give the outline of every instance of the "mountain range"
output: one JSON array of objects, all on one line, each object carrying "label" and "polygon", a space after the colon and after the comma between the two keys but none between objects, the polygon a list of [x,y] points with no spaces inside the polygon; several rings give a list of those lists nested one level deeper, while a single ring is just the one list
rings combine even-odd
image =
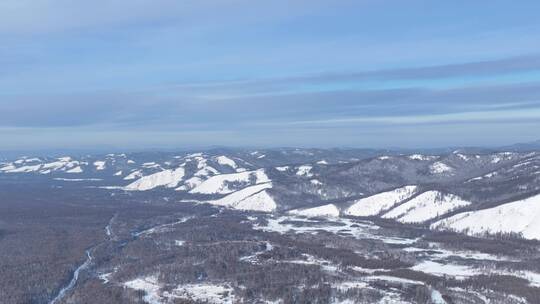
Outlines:
[{"label": "mountain range", "polygon": [[53,157],[17,157],[0,162],[0,180],[21,180],[49,184],[53,187],[92,187],[115,193],[143,193],[157,197],[165,197],[177,203],[210,204],[231,209],[311,216],[374,218],[438,230],[448,230],[476,236],[511,235],[528,239],[540,239],[540,151],[531,150],[532,146],[524,151],[510,148],[506,151],[484,151],[463,149],[442,153],[423,154],[361,149],[306,149],[294,148],[272,149],[216,149],[199,152],[165,153],[155,152]]}]

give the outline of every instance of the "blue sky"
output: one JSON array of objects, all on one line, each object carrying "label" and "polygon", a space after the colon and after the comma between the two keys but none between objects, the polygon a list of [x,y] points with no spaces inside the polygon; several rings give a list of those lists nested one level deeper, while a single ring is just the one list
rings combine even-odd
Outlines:
[{"label": "blue sky", "polygon": [[0,6],[0,150],[62,148],[167,149],[211,146],[408,147],[436,147],[462,145],[489,146],[537,140],[540,126],[540,20],[537,16],[540,6],[538,1],[341,1],[265,1],[231,0],[227,1],[125,0],[70,1],[66,0],[2,0]]}]

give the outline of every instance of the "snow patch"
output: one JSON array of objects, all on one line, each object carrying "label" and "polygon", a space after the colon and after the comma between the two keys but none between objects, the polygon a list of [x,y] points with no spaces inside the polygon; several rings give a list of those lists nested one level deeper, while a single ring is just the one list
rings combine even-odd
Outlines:
[{"label": "snow patch", "polygon": [[160,290],[161,286],[158,283],[157,276],[148,276],[150,277],[140,278],[130,281],[124,283],[124,287],[125,286],[131,289],[137,290],[141,290],[145,292],[143,299],[146,303],[153,304],[159,304],[163,303],[160,294]]},{"label": "snow patch", "polygon": [[338,217],[340,213],[338,208],[333,204],[329,204],[321,206],[312,208],[302,209],[297,209],[289,211],[290,214],[298,215],[302,216],[311,217],[320,217],[318,216],[327,217]]},{"label": "snow patch", "polygon": [[143,175],[142,171],[138,170],[131,172],[130,174],[125,177],[124,176],[124,180],[133,180],[142,177]]},{"label": "snow patch", "polygon": [[312,172],[311,174],[312,166],[308,165],[302,165],[304,166],[299,166],[297,169],[296,175],[300,176],[311,177],[313,176]]},{"label": "snow patch", "polygon": [[144,191],[153,189],[158,187],[165,186],[171,188],[176,187],[183,178],[185,174],[184,168],[180,167],[174,170],[165,170],[151,175],[145,176],[130,184],[123,188],[128,191]]},{"label": "snow patch", "polygon": [[403,223],[421,223],[438,217],[458,208],[470,205],[471,203],[451,194],[446,194],[436,191],[429,191],[421,194],[407,202],[391,210],[382,216],[384,218],[396,220]]},{"label": "snow patch", "polygon": [[265,183],[244,188],[244,189],[234,192],[220,199],[216,200],[206,201],[207,203],[215,205],[244,210],[255,210],[267,212],[274,211],[277,207],[277,205],[272,197],[264,190],[272,188],[272,183]]},{"label": "snow patch", "polygon": [[345,214],[355,216],[374,216],[388,210],[397,204],[412,197],[417,192],[417,186],[411,185],[374,195],[357,201],[345,211]]},{"label": "snow patch", "polygon": [[437,156],[433,156],[418,154],[413,154],[408,156],[408,158],[412,160],[427,161],[432,160],[437,158]]},{"label": "snow patch", "polygon": [[446,164],[442,162],[434,162],[430,167],[430,172],[433,174],[437,174],[448,173],[454,171],[454,169]]},{"label": "snow patch", "polygon": [[227,194],[235,191],[234,186],[254,184],[268,183],[270,180],[263,170],[265,169],[258,169],[260,170],[236,173],[217,175],[211,177],[198,185],[190,191],[190,193],[211,194]]},{"label": "snow patch", "polygon": [[70,173],[82,173],[83,171],[81,167],[79,166],[76,167],[65,172]]},{"label": "snow patch", "polygon": [[96,161],[92,164],[95,166],[96,170],[104,170],[106,166],[106,162],[104,161]]},{"label": "snow patch", "polygon": [[219,156],[215,158],[218,163],[219,164],[224,166],[228,166],[234,169],[235,169],[238,167],[235,161],[225,156]]}]

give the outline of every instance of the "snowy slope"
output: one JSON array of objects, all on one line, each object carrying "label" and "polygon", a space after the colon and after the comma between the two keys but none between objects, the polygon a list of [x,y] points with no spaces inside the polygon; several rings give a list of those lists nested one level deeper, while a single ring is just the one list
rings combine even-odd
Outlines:
[{"label": "snowy slope", "polygon": [[417,190],[417,186],[407,186],[399,188],[390,191],[379,193],[369,197],[358,200],[344,212],[346,215],[359,216],[374,216],[391,208],[395,205],[408,199],[414,195]]},{"label": "snowy slope", "polygon": [[335,205],[331,204],[321,206],[312,208],[302,209],[297,209],[289,211],[290,214],[298,215],[302,216],[311,217],[323,216],[324,217],[338,217],[340,213],[338,208]]},{"label": "snowy slope", "polygon": [[235,161],[229,158],[230,157],[223,156],[219,156],[215,158],[218,163],[219,164],[224,166],[228,166],[234,169],[235,169],[238,167]]},{"label": "snowy slope", "polygon": [[384,218],[391,219],[395,219],[400,222],[405,223],[421,223],[445,214],[457,208],[467,206],[471,204],[470,202],[464,200],[457,196],[450,194],[446,194],[436,191],[429,191],[421,194],[407,202],[398,206],[382,216]]},{"label": "snowy slope", "polygon": [[78,167],[83,163],[74,160],[69,157],[61,157],[56,160],[52,162],[46,163],[42,163],[42,160],[37,158],[25,159],[20,159],[11,163],[5,164],[0,170],[6,173],[27,173],[38,172],[42,174],[46,174],[50,173],[54,171],[66,171],[69,173],[81,173],[83,172],[82,168]]},{"label": "snowy slope", "polygon": [[446,164],[442,162],[434,162],[430,167],[430,172],[433,174],[452,173],[454,170],[455,169]]},{"label": "snowy slope", "polygon": [[429,168],[429,169],[432,174],[436,174],[449,173],[455,170],[453,168],[442,162],[434,162]]},{"label": "snowy slope", "polygon": [[310,177],[314,176],[313,175],[311,171],[313,167],[309,165],[301,165],[303,166],[299,166],[297,169],[296,175],[301,176]]},{"label": "snowy slope", "polygon": [[487,233],[521,233],[524,238],[531,239],[540,239],[540,194],[526,199],[513,202],[487,209],[476,211],[461,213],[451,217],[438,221],[431,225],[431,229],[450,230],[466,233],[472,235]]},{"label": "snowy slope", "polygon": [[142,177],[136,181],[123,188],[129,191],[143,191],[152,189],[163,186],[170,187],[176,187],[183,178],[185,174],[185,171],[183,167],[180,167],[174,170],[166,170],[146,176]]},{"label": "snowy slope", "polygon": [[270,212],[274,211],[277,207],[277,205],[273,198],[269,195],[267,191],[263,190],[240,201],[235,205],[234,204],[233,208],[241,210],[250,210],[257,211]]},{"label": "snowy slope", "polygon": [[183,185],[182,185],[174,190],[181,191],[187,191],[194,188],[202,183],[203,181],[200,177],[196,176],[194,176],[184,181]]},{"label": "snowy slope", "polygon": [[125,177],[124,176],[124,180],[133,180],[139,178],[143,176],[143,174],[141,170],[137,170],[130,173],[130,174]]},{"label": "snowy slope", "polygon": [[414,160],[427,161],[432,160],[437,158],[437,156],[424,155],[420,154],[413,154],[408,156],[409,159]]},{"label": "snowy slope", "polygon": [[106,162],[104,161],[96,161],[92,164],[95,166],[96,170],[104,170],[106,166]]},{"label": "snowy slope", "polygon": [[273,199],[265,190],[272,188],[272,183],[265,183],[244,188],[244,189],[234,192],[220,199],[216,200],[206,201],[207,203],[236,209],[248,210],[271,211],[276,209],[277,205]]},{"label": "snowy slope", "polygon": [[232,192],[236,190],[231,186],[236,185],[245,185],[266,183],[270,181],[267,175],[265,174],[264,169],[253,171],[249,171],[237,173],[216,175],[209,178],[192,189],[189,193],[212,194],[227,194]]},{"label": "snowy slope", "polygon": [[78,166],[74,168],[66,171],[68,173],[82,173],[83,171],[83,169],[79,166]]}]

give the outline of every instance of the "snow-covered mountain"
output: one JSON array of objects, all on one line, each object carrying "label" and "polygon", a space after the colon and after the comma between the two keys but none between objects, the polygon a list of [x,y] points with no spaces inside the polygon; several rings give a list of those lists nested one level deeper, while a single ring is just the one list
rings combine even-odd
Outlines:
[{"label": "snow-covered mountain", "polygon": [[380,214],[381,212],[389,210],[397,204],[406,200],[413,196],[416,192],[418,187],[413,185],[403,187],[389,191],[382,192],[356,201],[354,204],[344,211],[345,215],[360,216],[374,216]]},{"label": "snow-covered mountain", "polygon": [[540,194],[529,198],[500,205],[496,207],[474,211],[460,213],[436,222],[431,225],[432,229],[449,230],[466,233],[470,235],[481,235],[486,233],[495,234],[499,233],[506,234],[518,234],[525,238],[540,240]]},{"label": "snow-covered mountain", "polygon": [[403,154],[396,152],[367,150],[309,149],[235,150],[218,149],[204,152],[166,153],[145,153],[52,157],[21,157],[0,163],[0,179],[38,180],[53,186],[94,187],[113,192],[118,191],[133,194],[148,192],[149,197],[168,197],[172,201],[206,203],[227,208],[268,212],[287,212],[298,216],[363,217],[378,218],[437,229],[450,230],[472,234],[495,233],[515,233],[527,238],[540,238],[535,222],[537,210],[540,210],[538,198],[540,191],[540,152],[513,152],[467,153],[462,150],[444,154]]},{"label": "snow-covered mountain", "polygon": [[396,207],[386,213],[381,217],[389,219],[394,219],[403,223],[422,223],[444,215],[461,207],[465,207],[471,204],[471,203],[451,194],[445,194],[438,191],[427,191]]}]

